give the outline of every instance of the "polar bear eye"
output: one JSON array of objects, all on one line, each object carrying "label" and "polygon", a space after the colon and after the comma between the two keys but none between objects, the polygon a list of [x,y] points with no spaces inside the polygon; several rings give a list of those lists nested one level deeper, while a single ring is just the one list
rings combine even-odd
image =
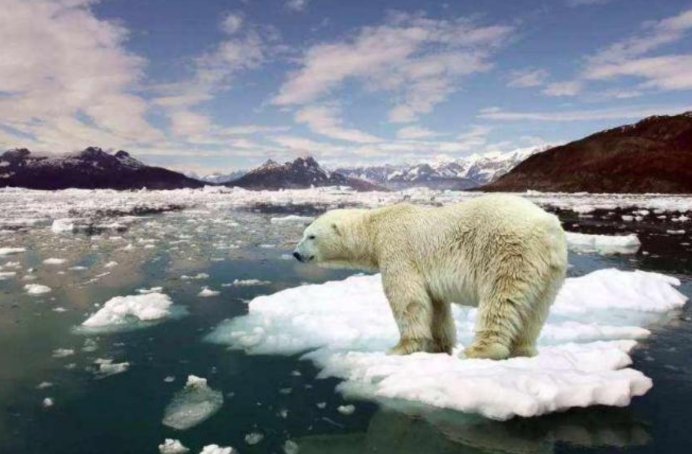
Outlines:
[{"label": "polar bear eye", "polygon": [[314,235],[309,235],[308,238],[309,240],[313,240],[316,239],[316,236]]}]

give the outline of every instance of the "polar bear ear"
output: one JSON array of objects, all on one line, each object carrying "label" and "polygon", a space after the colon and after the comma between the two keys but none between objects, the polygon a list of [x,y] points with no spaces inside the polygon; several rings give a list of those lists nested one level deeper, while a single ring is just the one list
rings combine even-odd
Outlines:
[{"label": "polar bear ear", "polygon": [[340,236],[341,234],[341,233],[336,223],[332,223],[331,227],[336,233],[336,234]]}]

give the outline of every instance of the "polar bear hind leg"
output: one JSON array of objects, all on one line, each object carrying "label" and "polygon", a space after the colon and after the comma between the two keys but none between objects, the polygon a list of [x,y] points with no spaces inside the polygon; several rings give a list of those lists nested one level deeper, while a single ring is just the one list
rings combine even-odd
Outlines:
[{"label": "polar bear hind leg", "polygon": [[456,344],[456,327],[453,318],[451,304],[445,301],[436,299],[432,299],[433,305],[433,321],[432,330],[434,345],[434,352],[452,354],[453,349]]}]

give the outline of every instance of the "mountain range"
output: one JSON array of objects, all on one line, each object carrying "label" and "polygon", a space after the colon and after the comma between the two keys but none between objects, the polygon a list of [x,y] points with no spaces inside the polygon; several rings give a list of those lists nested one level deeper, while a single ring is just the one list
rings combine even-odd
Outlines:
[{"label": "mountain range", "polygon": [[147,188],[155,189],[196,188],[204,187],[204,183],[168,169],[148,166],[121,150],[112,155],[96,147],[89,147],[82,151],[60,155],[37,154],[25,149],[15,149],[4,152],[0,157],[0,187],[24,187],[34,189],[51,190],[71,188],[94,189],[115,189],[122,190]]},{"label": "mountain range", "polygon": [[648,117],[636,123],[606,130],[532,156],[519,164],[513,170],[480,189],[494,191],[522,191],[529,190],[571,192],[617,193],[692,193],[692,111],[680,115]]},{"label": "mountain range", "polygon": [[372,191],[385,189],[362,179],[345,176],[340,173],[327,171],[320,166],[313,157],[299,158],[293,161],[280,164],[270,159],[260,166],[248,172],[241,177],[227,183],[226,186],[237,186],[249,189],[260,189],[267,190],[290,189],[330,186],[347,186],[359,191]]}]

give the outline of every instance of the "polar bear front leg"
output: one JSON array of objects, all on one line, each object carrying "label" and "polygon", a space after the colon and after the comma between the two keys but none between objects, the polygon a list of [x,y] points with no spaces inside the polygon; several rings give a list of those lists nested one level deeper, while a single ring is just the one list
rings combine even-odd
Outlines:
[{"label": "polar bear front leg", "polygon": [[388,350],[389,355],[405,355],[417,352],[436,352],[432,331],[433,311],[432,303],[428,295],[423,280],[414,272],[400,269],[396,271],[392,270],[383,273],[383,286],[400,333],[400,339],[397,345]]}]

